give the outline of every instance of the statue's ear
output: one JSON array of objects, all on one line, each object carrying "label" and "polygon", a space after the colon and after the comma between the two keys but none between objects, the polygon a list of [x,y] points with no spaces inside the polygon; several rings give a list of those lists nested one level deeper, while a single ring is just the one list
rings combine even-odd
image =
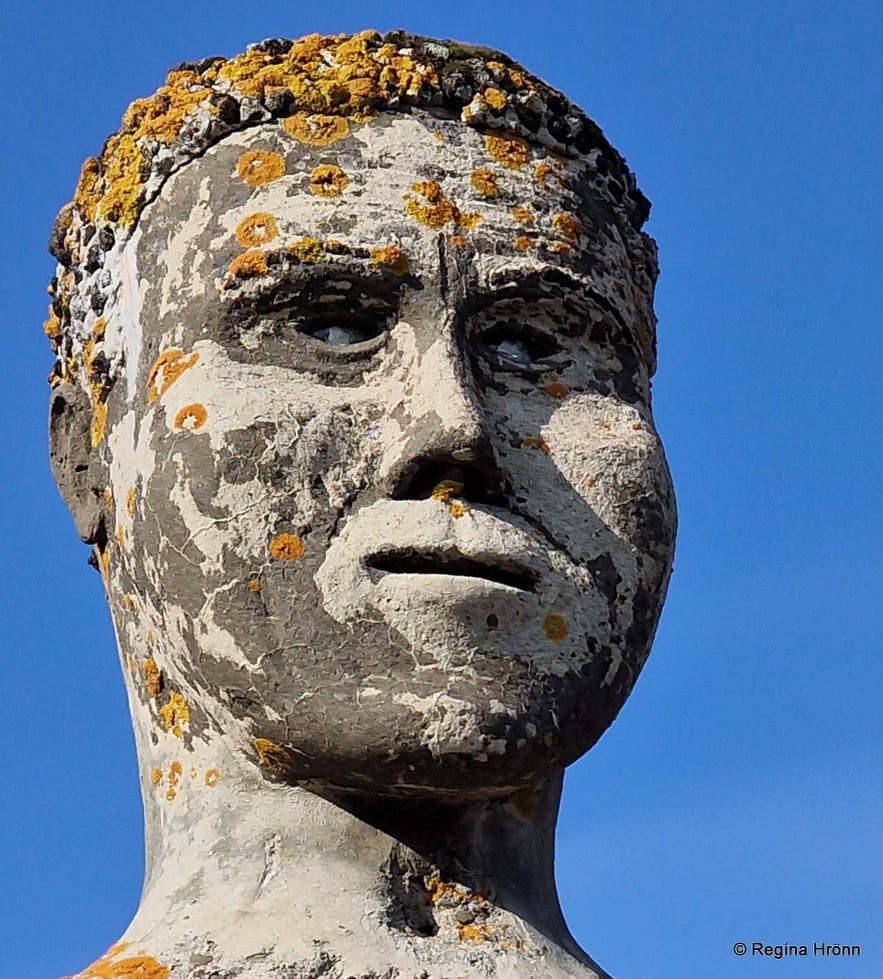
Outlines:
[{"label": "statue's ear", "polygon": [[106,538],[103,509],[100,467],[91,446],[92,405],[88,396],[81,388],[68,384],[60,384],[54,389],[50,400],[49,425],[50,459],[52,471],[60,492],[73,517],[78,535],[83,542],[91,544],[103,544]]}]

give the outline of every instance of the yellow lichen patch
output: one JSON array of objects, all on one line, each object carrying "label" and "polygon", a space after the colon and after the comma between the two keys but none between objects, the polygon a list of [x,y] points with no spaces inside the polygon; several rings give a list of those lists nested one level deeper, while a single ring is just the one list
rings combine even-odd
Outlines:
[{"label": "yellow lichen patch", "polygon": [[[539,186],[544,190],[549,191],[556,189],[560,189],[562,185],[562,179],[560,174],[551,165],[546,162],[542,162],[537,165],[534,174],[534,179]],[[554,187],[552,182],[554,180]]]},{"label": "yellow lichen patch", "polygon": [[96,448],[102,441],[106,424],[107,414],[107,406],[102,400],[96,400],[93,405],[93,416],[90,427],[90,440],[92,448]]},{"label": "yellow lichen patch", "polygon": [[127,490],[125,499],[126,503],[126,513],[130,518],[134,517],[136,501],[136,496],[134,487],[131,487]]},{"label": "yellow lichen patch", "polygon": [[237,175],[249,186],[259,186],[276,180],[284,175],[286,167],[284,157],[277,152],[260,150],[246,152],[240,156],[237,165]]},{"label": "yellow lichen patch", "polygon": [[306,237],[289,245],[288,250],[289,255],[296,258],[300,261],[305,263],[314,264],[322,260],[324,253],[322,242],[315,238]]},{"label": "yellow lichen patch", "polygon": [[171,970],[166,966],[162,965],[153,957],[142,953],[113,961],[115,957],[124,951],[129,943],[119,943],[98,960],[72,979],[168,979]]},{"label": "yellow lichen patch", "polygon": [[130,593],[125,593],[123,602],[125,610],[131,613],[133,605],[132,602],[132,597]]},{"label": "yellow lichen patch", "polygon": [[162,773],[160,767],[153,767],[151,774],[151,781],[152,785],[156,787],[160,785],[162,780]]},{"label": "yellow lichen patch", "polygon": [[253,743],[260,764],[274,772],[282,772],[286,764],[290,761],[291,755],[288,750],[266,739],[256,738]]},{"label": "yellow lichen patch", "polygon": [[100,171],[100,166],[97,159],[90,157],[83,162],[80,176],[74,197],[74,204],[87,221],[93,222],[102,195],[99,183]]},{"label": "yellow lichen patch", "polygon": [[476,213],[463,213],[445,197],[437,180],[416,182],[412,186],[412,190],[425,199],[426,203],[422,203],[417,199],[406,195],[406,214],[434,230],[438,230],[451,222],[470,230],[481,220],[481,215]]},{"label": "yellow lichen patch", "polygon": [[491,930],[485,922],[479,925],[471,924],[465,924],[457,922],[456,926],[461,940],[479,943],[489,940],[492,936]]},{"label": "yellow lichen patch", "polygon": [[163,676],[162,672],[153,658],[147,658],[142,665],[142,674],[147,692],[150,697],[156,699],[161,694],[163,686]]},{"label": "yellow lichen patch", "polygon": [[236,238],[240,245],[245,248],[257,247],[268,243],[274,239],[278,233],[277,223],[273,215],[265,212],[259,212],[244,218],[237,227],[235,232]]},{"label": "yellow lichen patch", "polygon": [[528,145],[523,139],[513,136],[506,136],[495,134],[490,134],[485,137],[485,149],[492,158],[506,168],[519,170],[524,168],[530,160],[530,153]]},{"label": "yellow lichen patch", "polygon": [[152,402],[163,395],[180,376],[197,362],[200,354],[194,352],[187,358],[181,349],[171,349],[162,353],[156,360],[151,368],[147,378],[148,392],[148,401]]},{"label": "yellow lichen patch", "polygon": [[531,225],[535,222],[532,214],[526,207],[516,207],[512,209],[511,214],[514,220],[525,225]]},{"label": "yellow lichen patch", "polygon": [[464,484],[453,480],[444,480],[435,486],[430,496],[431,499],[447,503],[451,497],[463,492]]},{"label": "yellow lichen patch", "polygon": [[398,275],[406,274],[409,270],[409,261],[407,256],[401,249],[396,246],[389,245],[372,249],[370,252],[370,258],[373,263],[384,266]]},{"label": "yellow lichen patch", "polygon": [[496,88],[491,87],[484,89],[483,96],[485,101],[495,112],[499,113],[504,111],[508,105],[508,98],[502,91]]},{"label": "yellow lichen patch", "polygon": [[550,396],[557,399],[565,399],[569,394],[569,390],[566,385],[556,379],[554,379],[542,389]]},{"label": "yellow lichen patch", "polygon": [[529,236],[523,235],[519,235],[515,237],[514,242],[515,248],[520,251],[525,252],[531,249],[534,245],[534,241]]},{"label": "yellow lichen patch", "polygon": [[561,615],[553,613],[546,616],[543,621],[543,631],[548,638],[554,641],[560,641],[568,634],[568,630],[565,621]]},{"label": "yellow lichen patch", "polygon": [[280,122],[283,130],[294,139],[302,143],[313,146],[328,146],[347,136],[350,128],[347,120],[339,116],[333,116],[317,113],[298,112]]},{"label": "yellow lichen patch", "polygon": [[166,799],[171,802],[175,799],[183,770],[182,764],[178,761],[173,761],[170,765],[168,774],[169,788],[166,794]]},{"label": "yellow lichen patch", "polygon": [[522,445],[529,448],[541,451],[548,455],[550,453],[550,449],[545,440],[542,437],[528,436],[522,439]]},{"label": "yellow lichen patch", "polygon": [[239,279],[255,278],[266,274],[268,270],[266,255],[261,250],[250,250],[234,258],[228,267],[227,272],[229,276]]},{"label": "yellow lichen patch", "polygon": [[125,539],[123,527],[121,525],[117,525],[114,535],[121,552],[124,553],[126,549],[125,544]]},{"label": "yellow lichen patch", "polygon": [[215,768],[207,770],[204,777],[204,783],[207,788],[214,788],[217,784],[220,777],[219,771]]},{"label": "yellow lichen patch", "polygon": [[125,132],[110,139],[102,155],[107,162],[104,178],[105,190],[98,209],[102,217],[123,226],[134,225],[138,216],[138,193],[141,185],[140,174],[144,159],[142,152],[131,133]]},{"label": "yellow lichen patch", "polygon": [[183,696],[176,691],[170,691],[168,702],[161,707],[159,711],[166,731],[170,731],[175,737],[179,738],[183,737],[183,728],[188,724],[190,719],[189,708]]},{"label": "yellow lichen patch", "polygon": [[190,772],[190,776],[191,780],[195,780],[198,776],[198,774],[197,769],[192,767]]},{"label": "yellow lichen patch", "polygon": [[260,592],[260,582],[255,579],[250,581],[248,585],[248,589],[252,594],[256,594]]},{"label": "yellow lichen patch", "polygon": [[51,340],[55,340],[59,337],[61,329],[61,323],[51,305],[48,310],[49,315],[43,326],[44,334]]},{"label": "yellow lichen patch", "polygon": [[439,130],[432,130],[432,136],[439,142],[444,142],[444,137],[443,133]]},{"label": "yellow lichen patch", "polygon": [[93,337],[98,341],[104,338],[106,331],[106,320],[104,316],[97,318],[93,325],[92,330]]},{"label": "yellow lichen patch", "polygon": [[323,198],[339,197],[349,183],[349,179],[339,166],[332,164],[322,164],[315,167],[311,173],[309,183],[309,188],[312,193]]},{"label": "yellow lichen patch", "polygon": [[154,644],[154,634],[152,629],[148,629],[146,634],[146,638],[148,646],[152,647]]},{"label": "yellow lichen patch", "polygon": [[463,236],[459,234],[453,234],[448,239],[448,243],[455,248],[464,248],[468,243],[467,239]]},{"label": "yellow lichen patch", "polygon": [[581,225],[576,221],[572,215],[565,213],[558,213],[552,217],[552,224],[555,229],[570,242],[573,243],[576,239],[577,232]]},{"label": "yellow lichen patch", "polygon": [[272,540],[269,546],[270,555],[278,560],[297,560],[304,554],[304,548],[300,539],[297,535],[289,533],[282,533]]},{"label": "yellow lichen patch", "polygon": [[174,421],[174,428],[182,430],[194,431],[202,427],[205,423],[207,419],[207,412],[204,406],[198,403],[194,403],[181,408],[176,415]]},{"label": "yellow lichen patch", "polygon": [[110,555],[109,550],[96,547],[99,570],[106,589],[109,587],[109,571]]},{"label": "yellow lichen patch", "polygon": [[491,170],[484,167],[473,169],[470,176],[470,180],[473,187],[478,193],[488,197],[496,197],[499,193],[499,187],[495,176]]},{"label": "yellow lichen patch", "polygon": [[464,505],[458,501],[456,501],[448,504],[448,509],[451,516],[456,519],[461,517],[466,513],[466,509]]}]

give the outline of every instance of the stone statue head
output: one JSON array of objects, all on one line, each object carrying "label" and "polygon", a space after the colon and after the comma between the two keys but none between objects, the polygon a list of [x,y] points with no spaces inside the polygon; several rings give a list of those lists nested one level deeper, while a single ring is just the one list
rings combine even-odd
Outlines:
[{"label": "stone statue head", "polygon": [[141,750],[149,760],[141,779],[173,799],[182,777],[169,759],[190,752],[202,786],[224,778],[216,747],[222,743],[270,781],[374,797],[499,798],[560,771],[594,745],[627,699],[649,651],[671,568],[676,513],[669,473],[651,413],[650,378],[655,368],[655,245],[640,229],[650,209],[623,160],[580,110],[503,54],[453,43],[371,33],[263,42],[233,60],[214,58],[176,68],[155,96],[134,102],[98,158],[86,161],[75,199],[59,215],[50,246],[59,263],[46,330],[57,356],[51,380],[51,453],[56,480],[105,582]]}]

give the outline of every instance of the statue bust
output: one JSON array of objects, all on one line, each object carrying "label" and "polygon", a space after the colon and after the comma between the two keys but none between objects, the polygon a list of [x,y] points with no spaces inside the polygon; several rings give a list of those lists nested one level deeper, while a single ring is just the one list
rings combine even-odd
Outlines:
[{"label": "statue bust", "polygon": [[402,33],[358,35],[265,41],[235,58],[181,65],[153,97],[134,102],[98,158],[86,161],[74,201],[59,214],[50,245],[59,263],[46,330],[56,351],[49,422],[53,473],[106,586],[135,729],[146,823],[147,871],[140,907],[127,932],[81,979],[233,979],[605,976],[568,934],[553,884],[553,840],[563,769],[594,745],[624,704],[649,651],[671,568],[676,517],[671,482],[649,404],[655,353],[655,247],[640,229],[650,209],[623,160],[581,110],[502,53]]}]

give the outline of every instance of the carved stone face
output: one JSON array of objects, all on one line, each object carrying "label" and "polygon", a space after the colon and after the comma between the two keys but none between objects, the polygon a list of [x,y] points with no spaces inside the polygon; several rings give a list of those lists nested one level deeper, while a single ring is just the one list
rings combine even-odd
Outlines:
[{"label": "carved stone face", "polygon": [[573,761],[598,739],[626,699],[648,651],[669,575],[675,524],[672,485],[650,412],[648,374],[638,336],[651,320],[650,291],[603,205],[581,179],[581,164],[416,111],[390,114],[350,132],[306,133],[268,123],[227,138],[169,179],[123,252],[117,297],[106,317],[125,358],[125,375],[111,391],[101,452],[110,490],[108,583],[121,645],[151,632],[155,657],[189,703],[189,737],[208,737],[221,728],[253,756],[255,739],[280,776],[372,791],[478,795],[515,788]]}]

